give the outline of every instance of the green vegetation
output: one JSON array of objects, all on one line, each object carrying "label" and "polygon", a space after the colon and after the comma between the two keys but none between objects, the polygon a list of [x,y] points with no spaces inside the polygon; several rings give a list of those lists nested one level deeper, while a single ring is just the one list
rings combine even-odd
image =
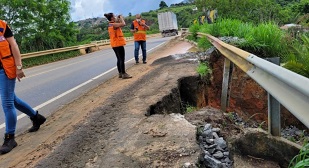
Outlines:
[{"label": "green vegetation", "polygon": [[[192,29],[194,34],[196,31],[213,35],[214,36],[221,37],[225,36],[236,37],[243,39],[231,43],[245,50],[263,58],[270,57],[274,57],[279,56],[280,58],[284,58],[288,52],[288,47],[289,45],[285,39],[286,35],[276,24],[270,22],[268,23],[263,23],[255,26],[254,24],[241,22],[240,20],[228,19],[219,19],[216,23],[212,24],[206,24],[197,26],[197,25],[190,27],[190,32]],[[209,42],[206,42],[206,40],[201,41],[208,44],[204,44],[206,47],[209,46]],[[204,46],[199,43],[200,48]]]},{"label": "green vegetation", "polygon": [[[309,78],[309,43],[308,32],[299,30],[300,29],[290,29],[287,31],[280,29],[280,25],[293,22],[307,27],[307,31],[308,31],[309,19],[308,11],[309,4],[308,0],[293,1],[281,0],[277,1],[263,0],[238,0],[237,3],[233,0],[212,1],[208,0],[195,0],[195,3],[199,10],[208,10],[217,9],[221,17],[212,24],[190,25],[189,31],[193,34],[187,38],[197,41],[200,48],[205,49],[209,48],[209,45],[205,38],[197,38],[197,32],[207,33],[217,37],[229,36],[230,37],[236,37],[239,39],[228,43],[230,43],[244,50],[263,58],[276,57],[280,57],[284,65],[284,67],[304,76]],[[288,168],[305,168],[309,166],[309,146],[307,143],[301,150],[299,155],[295,156]],[[261,122],[259,126],[261,129],[265,122]],[[290,137],[292,142],[297,140],[293,137]]]},{"label": "green vegetation", "polygon": [[70,8],[70,4],[69,0],[55,0],[51,1],[47,0],[0,0],[1,4],[0,14],[0,18],[8,22],[9,26],[13,29],[14,35],[20,47],[22,53],[44,50],[59,48],[76,44],[76,37],[77,31],[74,23],[69,21],[70,20],[70,16],[69,12]]},{"label": "green vegetation", "polygon": [[209,74],[210,72],[210,71],[209,67],[207,63],[202,62],[201,64],[200,62],[197,68],[197,71],[199,75],[203,77]]},{"label": "green vegetation", "polygon": [[32,67],[35,66],[49,63],[70,58],[75,57],[80,55],[79,51],[69,51],[71,52],[60,53],[48,55],[41,56],[39,57],[35,57],[31,58],[23,59],[23,67],[26,68]]},{"label": "green vegetation", "polygon": [[301,41],[296,41],[293,46],[292,48],[292,52],[291,53],[287,59],[288,60],[284,66],[284,67],[293,71],[308,78],[309,78],[309,40],[308,36],[304,35],[302,36],[301,37]]},{"label": "green vegetation", "polygon": [[[141,13],[142,16],[151,27],[147,34],[158,33],[159,29],[157,15],[160,12],[173,11],[177,16],[178,24],[180,28],[185,28],[190,27],[190,31],[194,34],[188,38],[197,41],[199,47],[205,49],[211,46],[209,42],[204,38],[196,39],[196,32],[203,32],[211,34],[215,36],[232,36],[241,38],[244,41],[235,45],[261,57],[270,57],[279,56],[285,64],[285,67],[303,75],[308,77],[308,54],[300,54],[303,53],[308,53],[308,33],[300,37],[298,31],[290,32],[283,32],[278,27],[283,24],[292,22],[306,26],[309,22],[308,8],[309,4],[309,0],[280,0],[276,1],[268,0],[223,0],[219,1],[203,0],[189,0],[188,3],[171,4],[169,8],[163,0],[158,5],[159,9]],[[108,33],[106,28],[108,23],[105,18],[96,18],[88,19],[76,22],[71,22],[69,14],[70,4],[70,0],[56,0],[52,1],[44,0],[16,0],[12,1],[0,0],[2,7],[0,10],[0,15],[3,20],[6,20],[14,31],[15,37],[20,47],[22,53],[52,49],[89,43],[95,41],[109,38]],[[207,16],[207,12],[215,8],[218,12],[218,19],[215,24],[208,24],[200,25],[195,22],[200,16]],[[123,29],[125,37],[132,36],[129,28],[131,23],[135,18],[135,14],[130,13],[125,19],[127,25]],[[37,58],[32,58],[31,61]]]},{"label": "green vegetation", "polygon": [[190,105],[186,105],[186,113],[190,113],[196,111],[197,109],[197,107],[194,107]]},{"label": "green vegetation", "polygon": [[263,126],[267,125],[266,124],[265,125],[266,121],[263,121],[259,124],[258,128],[263,129]]},{"label": "green vegetation", "polygon": [[308,143],[304,145],[302,149],[301,149],[299,154],[294,157],[291,161],[289,165],[289,168],[305,168],[309,166],[309,143]]},{"label": "green vegetation", "polygon": [[214,24],[192,25],[189,29],[193,35],[189,38],[196,40],[200,48],[207,49],[210,45],[209,41],[204,38],[197,38],[195,33],[200,32],[210,34],[219,37],[229,36],[232,37],[237,37],[240,39],[230,43],[244,50],[254,54],[262,58],[277,57],[281,57],[281,62],[285,63],[284,67],[288,69],[306,77],[309,77],[309,39],[306,33],[300,34],[294,38],[288,31],[284,31],[280,29],[278,25],[272,22],[263,23],[256,25],[252,23],[245,23],[239,20],[231,19],[219,19]]},{"label": "green vegetation", "polygon": [[210,34],[217,37],[228,36],[237,37],[241,39],[232,44],[262,58],[275,57],[280,57],[282,62],[284,63],[284,67],[306,77],[309,77],[309,49],[308,35],[309,33],[298,29],[290,29],[287,31],[283,31],[279,28],[281,24],[290,23],[296,23],[308,28],[309,24],[309,0],[281,0],[277,1],[265,0],[236,0],[223,0],[219,2],[218,1],[204,0],[195,0],[194,3],[200,11],[205,11],[215,9],[219,12],[219,19],[213,24],[193,25],[189,28],[193,35],[187,38],[189,39],[197,41],[199,47],[205,49],[209,48],[209,42],[204,39],[196,39],[196,32],[201,32]]},{"label": "green vegetation", "polygon": [[195,4],[200,11],[206,10],[205,11],[214,9],[218,10],[220,18],[224,18],[237,19],[245,22],[249,22],[257,24],[259,23],[272,21],[279,24],[290,23],[296,21],[298,17],[308,13],[308,0],[279,0],[275,1],[271,0],[222,0],[218,1],[208,0],[195,0]]}]

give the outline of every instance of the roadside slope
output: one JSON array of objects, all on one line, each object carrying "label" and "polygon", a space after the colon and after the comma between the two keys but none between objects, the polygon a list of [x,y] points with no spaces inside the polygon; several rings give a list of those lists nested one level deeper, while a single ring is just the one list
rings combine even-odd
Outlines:
[{"label": "roadside slope", "polygon": [[[81,151],[83,156],[89,158],[87,151],[96,155],[94,151],[109,145],[107,137],[111,137],[118,130],[117,125],[121,124],[124,120],[121,121],[120,116],[115,115],[116,111],[122,111],[116,109],[122,108],[129,109],[132,107],[122,106],[115,106],[113,96],[117,94],[119,91],[127,89],[127,93],[123,93],[117,96],[124,97],[130,95],[131,87],[135,85],[137,87],[135,82],[142,78],[146,74],[157,68],[150,65],[154,60],[163,57],[173,54],[184,53],[192,46],[188,43],[173,40],[158,51],[150,53],[147,66],[142,64],[131,67],[128,71],[134,77],[129,80],[122,80],[115,77],[77,99],[71,103],[59,110],[53,115],[49,117],[47,122],[38,132],[30,134],[28,133],[18,135],[16,139],[19,144],[20,145],[8,154],[0,156],[0,167],[34,167],[38,162],[46,157],[50,153],[58,150],[61,143],[61,148],[70,142],[65,139],[70,139],[71,133],[76,134],[75,132],[79,130],[79,132],[76,141],[80,142],[89,140],[91,142],[94,140],[99,140],[94,144],[102,144],[98,149],[98,146],[84,147],[85,149],[81,146],[73,146]],[[97,134],[94,133],[90,134],[91,130],[83,130],[83,125],[88,124],[90,116],[94,116],[102,111],[103,120],[94,122],[99,124],[97,128],[100,131],[104,131]],[[133,110],[126,116],[131,116],[130,113],[138,115],[138,118],[143,116],[142,112]],[[141,103],[135,105],[142,109],[148,105]],[[117,103],[123,104],[126,99],[122,99],[122,101],[118,101]],[[84,167],[85,165],[80,164],[76,167]],[[104,110],[106,108],[109,108],[113,110]],[[141,84],[139,88],[144,88]],[[108,142],[100,143],[102,141],[106,141]],[[95,160],[96,156],[91,159]],[[104,135],[109,135],[106,137],[102,136]],[[69,152],[68,155],[73,154]],[[62,165],[65,167],[69,165]]]}]

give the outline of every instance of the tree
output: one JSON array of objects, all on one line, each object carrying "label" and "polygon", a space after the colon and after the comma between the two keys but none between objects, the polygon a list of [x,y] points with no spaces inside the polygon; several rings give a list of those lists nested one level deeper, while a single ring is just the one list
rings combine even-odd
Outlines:
[{"label": "tree", "polygon": [[72,44],[76,42],[76,35],[77,31],[74,23],[70,21],[70,17],[69,12],[70,8],[70,4],[69,0],[24,0],[13,0],[9,1],[5,0],[0,0],[2,6],[0,10],[0,17],[4,20],[8,22],[14,32],[14,35],[18,43],[21,47],[22,52],[26,52],[50,49],[62,47]]},{"label": "tree", "polygon": [[222,18],[228,18],[241,20],[245,22],[251,22],[258,23],[268,21],[274,21],[279,23],[281,20],[281,14],[283,14],[279,12],[281,8],[279,4],[272,0],[195,0],[195,4],[199,10],[199,11],[203,11],[206,15],[208,11],[216,9],[218,11],[218,15]]},{"label": "tree", "polygon": [[161,1],[159,5],[159,8],[162,9],[168,7],[166,3],[163,1]]}]

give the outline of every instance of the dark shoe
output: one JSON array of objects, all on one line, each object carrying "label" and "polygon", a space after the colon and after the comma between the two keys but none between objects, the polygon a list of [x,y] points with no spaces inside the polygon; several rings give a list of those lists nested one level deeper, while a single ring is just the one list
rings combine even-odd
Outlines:
[{"label": "dark shoe", "polygon": [[4,141],[3,145],[1,146],[0,151],[1,154],[5,154],[9,152],[14,148],[18,145],[17,144],[14,138],[15,138],[14,135],[15,134],[5,134]]},{"label": "dark shoe", "polygon": [[41,126],[46,120],[46,118],[45,117],[41,115],[37,112],[37,113],[34,117],[30,117],[31,120],[33,124],[33,126],[27,131],[31,132],[35,132],[40,128],[40,124]]},{"label": "dark shoe", "polygon": [[122,78],[122,74],[120,72],[119,74],[119,78]]},{"label": "dark shoe", "polygon": [[122,75],[122,79],[128,79],[133,77],[129,75],[130,74],[125,73],[123,74]]},{"label": "dark shoe", "polygon": [[136,61],[136,64],[140,63],[138,62],[140,61]]},{"label": "dark shoe", "polygon": [[144,61],[143,60],[143,64],[146,64],[148,62]]}]

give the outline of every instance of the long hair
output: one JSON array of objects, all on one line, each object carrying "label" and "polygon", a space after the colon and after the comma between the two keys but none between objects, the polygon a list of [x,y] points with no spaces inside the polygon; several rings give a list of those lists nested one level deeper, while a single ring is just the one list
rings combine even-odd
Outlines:
[{"label": "long hair", "polygon": [[112,13],[105,13],[104,16],[109,20],[107,21],[111,21],[112,17],[114,17],[114,14]]}]

